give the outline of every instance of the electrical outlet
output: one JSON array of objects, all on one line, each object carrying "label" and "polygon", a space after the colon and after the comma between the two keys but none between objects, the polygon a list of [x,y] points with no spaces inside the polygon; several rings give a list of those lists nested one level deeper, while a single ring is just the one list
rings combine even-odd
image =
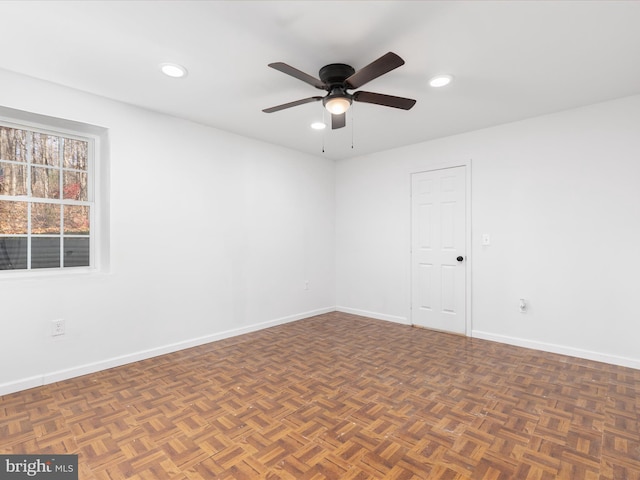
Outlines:
[{"label": "electrical outlet", "polygon": [[519,302],[519,309],[520,313],[526,313],[528,308],[528,305],[525,299],[521,298]]},{"label": "electrical outlet", "polygon": [[54,319],[56,320],[52,320],[52,326],[51,335],[54,336],[60,336],[65,334],[65,323],[63,319]]},{"label": "electrical outlet", "polygon": [[309,282],[310,284],[309,280],[305,280],[304,285],[304,290],[309,290]]}]

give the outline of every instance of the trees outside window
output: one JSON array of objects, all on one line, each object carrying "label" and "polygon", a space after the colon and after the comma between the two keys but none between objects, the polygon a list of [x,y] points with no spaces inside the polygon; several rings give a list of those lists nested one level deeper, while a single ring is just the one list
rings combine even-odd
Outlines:
[{"label": "trees outside window", "polygon": [[0,270],[32,270],[49,268],[92,267],[94,254],[92,250],[93,239],[92,218],[94,207],[92,181],[93,159],[93,139],[67,134],[43,131],[2,122],[0,126]]}]

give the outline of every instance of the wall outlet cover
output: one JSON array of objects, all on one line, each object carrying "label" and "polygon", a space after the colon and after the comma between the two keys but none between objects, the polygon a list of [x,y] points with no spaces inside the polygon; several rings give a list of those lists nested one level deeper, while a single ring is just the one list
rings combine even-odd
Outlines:
[{"label": "wall outlet cover", "polygon": [[60,336],[65,334],[65,323],[63,319],[54,319],[56,320],[52,320],[51,333],[52,336]]}]

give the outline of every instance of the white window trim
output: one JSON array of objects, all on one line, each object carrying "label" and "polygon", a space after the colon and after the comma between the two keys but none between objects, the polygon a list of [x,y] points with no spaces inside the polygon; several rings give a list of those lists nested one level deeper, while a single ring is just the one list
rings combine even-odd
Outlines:
[{"label": "white window trim", "polygon": [[[108,130],[102,127],[0,106],[0,122],[6,126],[79,140],[88,140],[91,158],[88,167],[88,181],[92,184],[89,201],[92,205],[90,219],[91,230],[90,237],[90,267],[62,267],[30,269],[0,270],[0,281],[27,278],[53,277],[73,275],[87,275],[109,272],[109,259],[108,184],[109,172],[108,165]],[[29,197],[31,203],[45,202],[50,203],[63,203],[63,200],[49,199],[36,199]]]}]

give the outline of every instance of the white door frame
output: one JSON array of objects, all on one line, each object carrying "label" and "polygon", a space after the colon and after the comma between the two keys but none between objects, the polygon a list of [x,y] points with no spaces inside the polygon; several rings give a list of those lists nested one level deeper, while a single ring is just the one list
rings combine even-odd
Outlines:
[{"label": "white door frame", "polygon": [[[465,247],[466,251],[464,264],[465,268],[466,281],[465,288],[465,336],[472,337],[472,293],[471,289],[472,263],[472,234],[471,229],[472,205],[471,198],[472,192],[471,187],[472,165],[472,159],[458,161],[449,161],[435,162],[427,167],[418,169],[413,169],[409,172],[408,179],[410,192],[409,199],[409,211],[411,212],[412,193],[411,190],[411,179],[413,174],[429,172],[450,168],[464,166],[465,167],[465,198],[466,218]],[[413,266],[411,262],[412,237],[411,233],[412,229],[412,215],[409,215],[409,246],[408,250],[409,264],[409,323],[413,325],[412,271]]]}]

